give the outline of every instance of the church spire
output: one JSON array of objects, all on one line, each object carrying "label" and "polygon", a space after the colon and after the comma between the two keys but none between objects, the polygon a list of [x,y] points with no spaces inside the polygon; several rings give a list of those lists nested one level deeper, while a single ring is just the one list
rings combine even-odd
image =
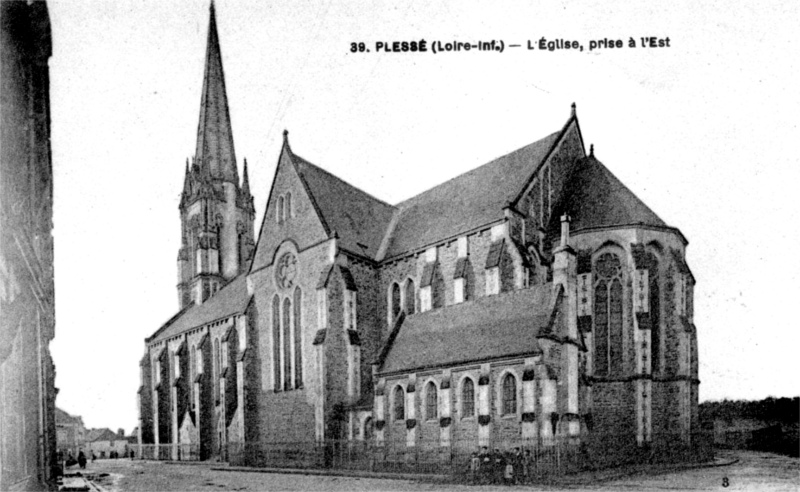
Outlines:
[{"label": "church spire", "polygon": [[248,168],[246,157],[244,160],[243,176],[241,189],[243,195],[247,196],[251,195],[249,183]]},{"label": "church spire", "polygon": [[214,178],[238,184],[238,176],[229,110],[226,92],[219,40],[217,31],[215,10],[213,0],[210,6],[210,14],[200,111],[195,155],[200,167]]}]

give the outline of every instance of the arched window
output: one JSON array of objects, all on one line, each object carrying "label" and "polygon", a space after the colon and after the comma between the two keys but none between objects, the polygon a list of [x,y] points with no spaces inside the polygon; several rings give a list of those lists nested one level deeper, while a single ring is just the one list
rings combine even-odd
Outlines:
[{"label": "arched window", "polygon": [[445,303],[445,282],[442,274],[440,265],[437,263],[433,272],[433,277],[431,285],[431,304],[434,309],[444,307]]},{"label": "arched window", "polygon": [[282,324],[283,328],[283,349],[282,353],[284,377],[283,380],[283,384],[284,390],[290,390],[292,381],[291,378],[291,355],[292,351],[291,342],[291,301],[286,297],[283,302]]},{"label": "arched window", "polygon": [[196,347],[197,346],[193,345],[190,352],[189,370],[190,378],[188,386],[189,386],[189,390],[190,406],[194,409],[194,382],[196,375],[196,363],[197,353]]},{"label": "arched window", "polygon": [[293,216],[292,203],[292,197],[291,193],[287,193],[286,196],[285,206],[286,218],[290,218]]},{"label": "arched window", "polygon": [[284,219],[284,197],[280,196],[278,200],[277,216],[276,218],[278,223],[282,223]]},{"label": "arched window", "polygon": [[300,389],[303,385],[303,373],[302,350],[302,334],[301,315],[302,295],[301,290],[298,286],[294,292],[294,340],[295,362],[295,387]]},{"label": "arched window", "polygon": [[219,341],[218,339],[214,341],[214,379],[215,395],[217,400],[221,399],[220,398],[220,381],[219,383],[221,361]]},{"label": "arched window", "polygon": [[275,295],[272,303],[272,319],[273,349],[273,372],[274,390],[279,392],[282,388],[281,377],[281,342],[280,337],[281,333],[280,326],[280,301],[278,295]]},{"label": "arched window", "polygon": [[397,283],[393,283],[391,287],[390,299],[391,305],[391,323],[394,323],[399,313],[401,308],[401,304],[400,299],[401,299],[400,288]]},{"label": "arched window", "polygon": [[398,421],[405,419],[405,393],[402,387],[398,385],[395,389],[393,397],[394,399],[393,404],[393,408],[394,420]]},{"label": "arched window", "polygon": [[363,427],[363,437],[365,441],[370,441],[373,437],[374,431],[374,427],[372,417],[367,417],[364,422]]},{"label": "arched window", "polygon": [[660,358],[661,350],[660,309],[660,294],[659,271],[658,258],[652,253],[647,254],[649,285],[649,308],[651,332],[651,372],[654,374],[661,369]]},{"label": "arched window", "polygon": [[438,410],[438,404],[437,391],[436,386],[434,382],[430,382],[426,385],[425,404],[425,416],[427,420],[433,420],[437,418]]},{"label": "arched window", "polygon": [[461,392],[461,401],[462,417],[473,417],[475,413],[475,396],[474,383],[471,378],[468,377],[464,379]]},{"label": "arched window", "polygon": [[595,336],[595,374],[603,376],[620,372],[622,368],[622,269],[619,257],[612,253],[603,253],[595,263],[595,272],[596,276],[594,306]]},{"label": "arched window", "polygon": [[504,415],[517,413],[517,402],[516,379],[513,374],[506,374],[502,383],[502,414]]},{"label": "arched window", "polygon": [[405,289],[405,310],[408,315],[416,313],[416,302],[415,285],[413,280],[409,279],[406,284]]}]

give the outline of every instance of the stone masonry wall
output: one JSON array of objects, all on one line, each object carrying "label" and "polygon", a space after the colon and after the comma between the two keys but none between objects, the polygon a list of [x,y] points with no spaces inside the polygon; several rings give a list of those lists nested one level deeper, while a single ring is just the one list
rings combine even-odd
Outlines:
[{"label": "stone masonry wall", "polygon": [[364,262],[356,261],[350,261],[348,267],[353,276],[358,289],[357,296],[357,329],[361,343],[360,373],[361,377],[361,392],[362,398],[367,398],[372,401],[373,388],[371,364],[376,358],[382,347],[383,339],[383,328],[382,319],[378,313],[378,306],[381,294],[378,288],[378,273],[374,268]]},{"label": "stone masonry wall", "polygon": [[347,345],[349,341],[344,326],[344,282],[339,269],[334,269],[328,281],[327,287],[328,307],[328,325],[323,348],[325,356],[324,379],[325,383],[324,392],[324,409],[325,431],[326,438],[345,438],[344,406],[350,403],[347,396]]},{"label": "stone masonry wall", "polygon": [[139,391],[141,443],[145,444],[150,444],[154,443],[153,423],[152,380],[152,370],[150,354],[148,352],[143,359],[140,368],[142,383]]},{"label": "stone masonry wall", "polygon": [[[525,442],[522,436],[523,398],[523,375],[525,366],[522,360],[497,362],[491,365],[489,381],[490,421],[491,431],[490,446],[508,450]],[[469,452],[478,450],[479,420],[480,411],[479,394],[480,366],[450,367],[451,447]],[[429,382],[433,382],[438,390],[439,409],[443,408],[441,386],[443,371],[428,371],[417,374],[414,395],[414,412],[416,423],[415,446],[420,453],[440,447],[441,413],[434,418],[426,413],[426,395]],[[396,387],[401,386],[407,392],[409,375],[387,377],[385,384],[385,437],[387,453],[401,452],[407,448],[407,420],[410,413],[407,406],[404,420],[395,420],[393,400]],[[502,415],[502,381],[506,374],[512,374],[516,379],[516,412]],[[543,365],[537,364],[534,369],[537,374],[535,386],[535,414],[537,430],[545,422],[551,426],[550,414],[545,415],[541,408],[542,380],[546,373]],[[471,416],[465,413],[462,398],[463,385],[466,378],[470,378],[474,386],[474,410]],[[557,400],[565,387],[557,385]],[[629,416],[630,426],[634,421]],[[564,409],[558,409],[560,415]]]}]

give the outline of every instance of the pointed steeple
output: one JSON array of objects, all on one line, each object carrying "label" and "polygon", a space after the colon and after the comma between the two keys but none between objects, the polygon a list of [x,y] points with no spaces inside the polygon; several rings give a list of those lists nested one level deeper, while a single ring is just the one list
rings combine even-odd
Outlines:
[{"label": "pointed steeple", "polygon": [[184,188],[183,190],[184,194],[189,194],[190,192],[190,182],[191,178],[188,158],[186,159],[185,170]]},{"label": "pointed steeple", "polygon": [[251,194],[250,190],[248,170],[248,166],[246,158],[244,160],[243,177],[242,182],[241,191],[244,196],[250,196]]},{"label": "pointed steeple", "polygon": [[204,73],[195,156],[201,168],[214,178],[238,184],[238,176],[229,110],[226,92],[219,40],[217,31],[215,10],[213,0],[210,6],[210,15]]},{"label": "pointed steeple", "polygon": [[239,193],[237,196],[237,207],[248,213],[253,214],[255,210],[254,207],[254,200],[250,190],[248,166],[247,160],[244,158],[243,178]]}]

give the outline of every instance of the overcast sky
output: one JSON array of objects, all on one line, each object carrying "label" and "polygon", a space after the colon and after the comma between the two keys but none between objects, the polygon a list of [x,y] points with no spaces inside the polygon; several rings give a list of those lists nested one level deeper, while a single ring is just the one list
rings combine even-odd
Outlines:
[{"label": "overcast sky", "polygon": [[[798,395],[797,317],[799,266],[798,167],[797,2],[512,2],[418,1],[403,3],[266,0],[250,1],[217,0],[216,7],[237,158],[248,160],[259,225],[278,158],[282,129],[287,128],[296,153],[392,204],[561,129],[574,100],[585,142],[595,144],[595,155],[666,222],[679,228],[689,240],[687,258],[697,280],[695,304],[700,354],[700,400]],[[194,153],[208,21],[208,0],[49,0],[54,49],[51,61],[52,140],[55,181],[56,337],[52,345],[57,371],[58,406],[83,418],[87,426],[131,429],[137,424],[136,393],[145,339],[177,311],[176,261],[180,238],[178,205],[186,159]],[[375,53],[376,41],[422,40],[433,42],[503,40],[505,52]],[[585,50],[528,51],[540,38],[577,40]],[[670,48],[627,48],[630,37],[670,37]],[[589,51],[591,39],[621,39],[626,47]],[[350,53],[351,42],[364,42],[370,53]]]}]

